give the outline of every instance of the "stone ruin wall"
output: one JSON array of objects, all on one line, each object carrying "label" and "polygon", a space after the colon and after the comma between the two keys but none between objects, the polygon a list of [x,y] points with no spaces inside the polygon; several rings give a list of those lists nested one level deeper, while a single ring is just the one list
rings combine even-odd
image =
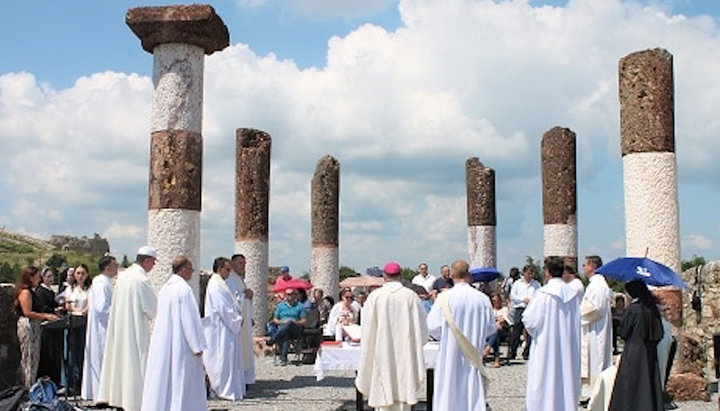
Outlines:
[{"label": "stone ruin wall", "polygon": [[[700,372],[709,381],[716,381],[714,368],[713,335],[720,332],[720,261],[714,261],[699,267],[694,267],[682,273],[682,277],[689,288],[683,292],[683,346],[683,367],[695,373]],[[701,310],[699,314],[693,308],[691,303],[694,290],[699,290],[701,301]],[[698,280],[696,285],[696,272]]]},{"label": "stone ruin wall", "polygon": [[74,251],[84,253],[90,253],[96,255],[103,255],[109,252],[110,249],[108,240],[95,233],[91,239],[86,236],[78,237],[63,235],[52,235],[49,241],[49,243],[53,245],[56,250],[65,251]]}]

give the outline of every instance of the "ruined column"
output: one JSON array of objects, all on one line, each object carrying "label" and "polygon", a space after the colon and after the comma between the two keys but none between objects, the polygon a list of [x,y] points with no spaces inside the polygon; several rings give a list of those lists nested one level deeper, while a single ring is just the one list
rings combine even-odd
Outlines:
[{"label": "ruined column", "polygon": [[[619,60],[619,88],[621,143],[625,204],[626,240],[626,256],[641,257],[645,256],[668,266],[680,274],[679,218],[677,186],[677,172],[674,135],[674,109],[673,56],[663,48],[632,53]],[[672,326],[673,333],[681,342],[682,326],[682,292],[672,286],[653,290],[665,308],[663,313]]]},{"label": "ruined column", "polygon": [[338,246],[339,218],[339,192],[340,166],[338,161],[330,155],[326,155],[319,160],[311,183],[311,232],[312,243],[311,268],[311,281],[314,286],[323,289],[326,295],[335,296],[339,293],[339,250]]},{"label": "ruined column", "polygon": [[496,267],[496,220],[495,197],[495,173],[493,169],[482,164],[476,156],[466,161],[467,209],[468,241],[468,259],[471,268],[486,267]]},{"label": "ruined column", "polygon": [[544,257],[555,256],[564,258],[565,264],[577,269],[577,216],[576,171],[576,134],[567,128],[555,127],[542,134],[541,149],[543,220]]},{"label": "ruined column", "polygon": [[679,229],[677,183],[677,173],[674,136],[674,116],[673,61],[670,53],[662,49],[654,49],[629,54],[619,61],[619,84],[621,147],[623,163],[626,228],[626,252],[628,256],[647,256],[668,266],[680,273]]},{"label": "ruined column", "polygon": [[253,303],[255,324],[252,333],[257,336],[265,335],[265,324],[267,320],[267,303],[269,264],[268,249],[270,172],[271,136],[265,132],[253,129],[239,128],[236,132],[236,186],[235,209],[236,214],[235,233],[235,253],[244,254],[246,261],[245,279],[247,287],[254,291]]},{"label": "ruined column", "polygon": [[[230,42],[227,28],[211,6],[205,5],[180,6],[142,7],[130,9],[126,16],[126,23],[140,39],[143,49],[154,55],[153,80],[155,91],[152,105],[151,126],[151,150],[149,188],[148,244],[158,249],[157,263],[149,275],[156,292],[171,274],[171,260],[179,254],[188,255],[196,268],[200,266],[200,222],[202,183],[202,116],[204,55],[224,49]],[[198,298],[198,276],[195,272],[190,284]]]}]

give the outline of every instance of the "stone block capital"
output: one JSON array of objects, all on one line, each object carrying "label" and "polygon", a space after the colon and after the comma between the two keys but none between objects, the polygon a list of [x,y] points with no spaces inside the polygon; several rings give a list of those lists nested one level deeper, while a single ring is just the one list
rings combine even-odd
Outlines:
[{"label": "stone block capital", "polygon": [[211,5],[194,5],[182,5],[147,7],[141,7],[129,9],[126,15],[126,23],[135,34],[140,38],[143,49],[150,53],[160,44],[173,43],[190,44],[203,48],[207,55],[223,49],[229,45],[229,30]]}]

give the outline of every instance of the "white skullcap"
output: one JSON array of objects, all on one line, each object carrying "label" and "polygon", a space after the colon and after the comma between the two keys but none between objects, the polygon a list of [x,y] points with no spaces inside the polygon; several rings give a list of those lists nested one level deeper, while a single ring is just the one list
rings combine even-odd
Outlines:
[{"label": "white skullcap", "polygon": [[142,255],[157,258],[157,252],[155,248],[148,246],[143,246],[138,249],[137,254],[138,255]]}]

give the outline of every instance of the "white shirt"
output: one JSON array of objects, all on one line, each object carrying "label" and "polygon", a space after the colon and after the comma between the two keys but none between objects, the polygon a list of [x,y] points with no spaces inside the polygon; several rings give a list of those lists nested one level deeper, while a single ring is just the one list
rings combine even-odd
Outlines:
[{"label": "white shirt", "polygon": [[532,299],[536,291],[540,288],[540,284],[532,278],[528,284],[524,279],[519,279],[513,283],[512,289],[510,295],[510,299],[512,303],[514,308],[524,308],[528,305],[523,301],[525,298]]},{"label": "white shirt", "polygon": [[418,274],[412,278],[412,284],[423,286],[429,293],[432,289],[432,287],[436,279],[436,277],[430,274],[427,274],[427,276],[423,277],[422,274]]}]

